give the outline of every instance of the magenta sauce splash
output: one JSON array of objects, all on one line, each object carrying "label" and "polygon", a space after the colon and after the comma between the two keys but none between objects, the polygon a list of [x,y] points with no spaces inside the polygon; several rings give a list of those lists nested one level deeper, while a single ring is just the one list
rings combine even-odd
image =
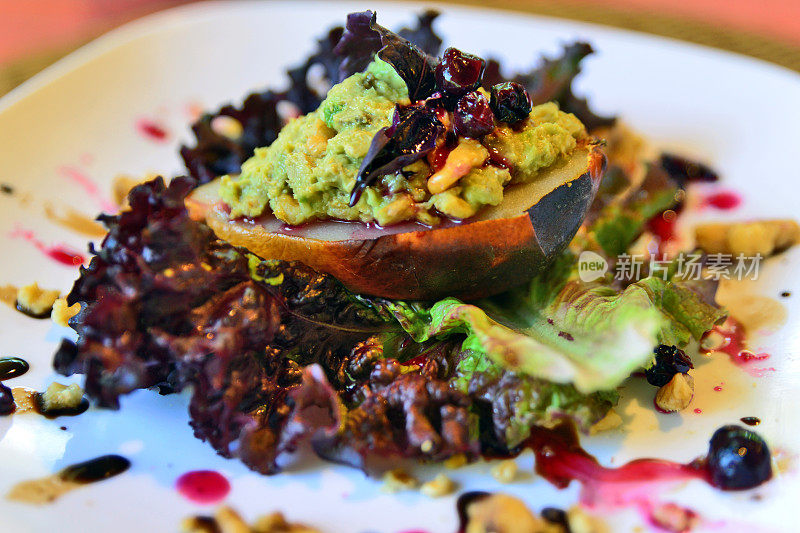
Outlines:
[{"label": "magenta sauce splash", "polygon": [[141,118],[136,121],[136,128],[139,133],[149,140],[162,143],[167,141],[169,137],[169,134],[165,127],[159,124],[154,120],[146,118]]},{"label": "magenta sauce splash", "polygon": [[721,210],[729,210],[734,209],[742,203],[742,198],[738,193],[731,191],[721,191],[709,195],[704,198],[701,205],[715,208]]},{"label": "magenta sauce splash", "polygon": [[731,362],[745,371],[749,374],[755,377],[763,377],[766,373],[775,371],[775,367],[757,367],[756,364],[760,361],[764,361],[770,358],[770,355],[766,353],[755,353],[747,349],[745,338],[745,331],[742,325],[733,319],[729,318],[724,324],[715,327],[713,331],[721,335],[724,338],[723,345],[715,350],[728,354]]},{"label": "magenta sauce splash", "polygon": [[63,165],[57,169],[58,173],[63,177],[71,181],[83,189],[86,194],[98,205],[101,210],[107,213],[113,213],[118,210],[117,206],[109,199],[102,194],[97,184],[80,169],[73,166]]},{"label": "magenta sauce splash", "polygon": [[81,253],[66,245],[61,244],[48,246],[36,237],[33,231],[24,229],[20,227],[16,227],[9,235],[10,238],[16,238],[24,240],[30,243],[49,258],[61,264],[72,267],[81,265],[85,263],[86,259]]},{"label": "magenta sauce splash", "polygon": [[230,492],[231,486],[228,480],[218,472],[209,470],[199,470],[188,472],[180,476],[176,481],[176,488],[180,494],[192,502],[200,504],[213,504],[222,501]]},{"label": "magenta sauce splash", "polygon": [[534,452],[536,460],[536,472],[559,488],[566,488],[572,480],[581,483],[580,502],[588,507],[610,508],[635,507],[651,524],[655,512],[665,505],[658,501],[659,488],[666,488],[675,483],[693,480],[700,480],[710,484],[710,476],[704,461],[699,460],[686,464],[657,459],[637,459],[616,468],[604,467],[580,446],[575,428],[565,424],[551,430],[535,427],[527,444]]}]

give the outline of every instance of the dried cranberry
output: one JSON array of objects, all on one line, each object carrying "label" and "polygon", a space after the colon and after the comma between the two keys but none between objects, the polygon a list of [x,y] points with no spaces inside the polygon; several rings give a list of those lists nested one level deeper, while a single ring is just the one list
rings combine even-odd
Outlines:
[{"label": "dried cranberry", "polygon": [[477,56],[462,52],[454,47],[447,48],[435,70],[437,85],[442,91],[459,96],[474,90],[479,86],[485,66],[485,61]]},{"label": "dried cranberry", "polygon": [[4,415],[8,415],[12,414],[15,410],[16,406],[13,397],[11,389],[4,385],[0,384],[0,416]]},{"label": "dried cranberry", "polygon": [[531,111],[532,107],[528,93],[521,84],[514,82],[505,82],[494,85],[490,90],[491,98],[490,106],[498,120],[511,124],[516,123],[526,118]]},{"label": "dried cranberry", "polygon": [[486,98],[481,94],[477,92],[471,92],[462,97],[457,103],[453,113],[453,122],[455,133],[459,136],[477,138],[490,133],[494,128],[494,115]]},{"label": "dried cranberry", "polygon": [[772,475],[770,451],[762,437],[753,431],[736,425],[730,425],[719,428],[710,439],[707,461],[711,482],[715,486],[724,490],[742,490],[757,486],[769,479]]},{"label": "dried cranberry", "polygon": [[666,385],[673,377],[676,373],[687,373],[689,369],[694,368],[690,357],[682,350],[676,347],[662,344],[655,348],[654,352],[656,356],[654,364],[645,371],[647,381],[652,385],[659,387]]}]

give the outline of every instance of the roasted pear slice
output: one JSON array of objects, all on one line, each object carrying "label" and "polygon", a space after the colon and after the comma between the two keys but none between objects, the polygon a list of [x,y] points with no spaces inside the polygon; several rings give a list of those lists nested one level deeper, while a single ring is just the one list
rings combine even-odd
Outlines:
[{"label": "roasted pear slice", "polygon": [[219,179],[200,187],[185,201],[192,218],[206,222],[220,238],[264,258],[299,261],[319,271],[333,275],[351,290],[359,293],[398,299],[436,299],[452,295],[467,300],[493,295],[523,283],[545,268],[554,257],[565,248],[578,230],[593,199],[606,165],[606,159],[598,145],[590,144],[575,151],[567,160],[542,171],[534,182],[507,187],[503,202],[497,206],[485,208],[475,216],[460,223],[448,222],[434,228],[427,228],[415,223],[407,223],[381,228],[359,223],[321,221],[298,227],[287,227],[283,222],[271,215],[255,220],[230,220],[218,195]]}]

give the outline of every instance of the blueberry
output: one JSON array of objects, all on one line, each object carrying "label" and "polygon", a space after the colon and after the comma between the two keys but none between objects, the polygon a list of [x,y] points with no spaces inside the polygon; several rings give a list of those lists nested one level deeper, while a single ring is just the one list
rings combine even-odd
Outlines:
[{"label": "blueberry", "polygon": [[737,425],[728,425],[720,428],[715,432],[710,441],[707,462],[712,485],[725,490],[739,490],[748,489],[759,485],[769,479],[772,475],[770,451],[765,442],[758,434],[753,431]]},{"label": "blueberry", "polygon": [[667,384],[673,377],[676,373],[686,373],[693,368],[693,364],[689,356],[682,350],[676,347],[662,344],[655,348],[655,363],[645,371],[646,378],[649,383],[657,387],[661,387]]},{"label": "blueberry", "polygon": [[498,120],[511,124],[516,123],[526,118],[530,113],[532,108],[530,99],[528,94],[524,87],[518,83],[514,82],[505,82],[494,85],[490,90],[491,98],[490,105]]},{"label": "blueberry", "polygon": [[459,136],[477,138],[490,133],[494,128],[494,115],[486,98],[481,94],[477,92],[471,92],[462,97],[457,103],[453,113],[453,122],[455,133]]},{"label": "blueberry", "polygon": [[452,95],[461,96],[476,89],[480,84],[486,62],[478,56],[462,52],[454,47],[447,48],[435,70],[437,85],[441,90]]},{"label": "blueberry", "polygon": [[0,416],[5,415],[10,415],[15,411],[16,405],[15,405],[11,389],[4,385],[0,383]]}]

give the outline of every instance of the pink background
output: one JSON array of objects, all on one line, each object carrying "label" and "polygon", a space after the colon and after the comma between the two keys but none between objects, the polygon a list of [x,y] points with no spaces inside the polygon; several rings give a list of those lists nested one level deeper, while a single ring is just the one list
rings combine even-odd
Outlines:
[{"label": "pink background", "polygon": [[[0,0],[0,65],[35,54],[53,51],[76,45],[127,21],[157,10],[183,3],[188,0]],[[580,3],[609,6],[618,9],[642,12],[655,12],[707,22],[767,37],[800,47],[800,0],[567,0],[574,4]],[[518,0],[521,7],[528,1],[534,3],[541,0]],[[493,0],[486,0],[482,5],[491,6]]]}]

